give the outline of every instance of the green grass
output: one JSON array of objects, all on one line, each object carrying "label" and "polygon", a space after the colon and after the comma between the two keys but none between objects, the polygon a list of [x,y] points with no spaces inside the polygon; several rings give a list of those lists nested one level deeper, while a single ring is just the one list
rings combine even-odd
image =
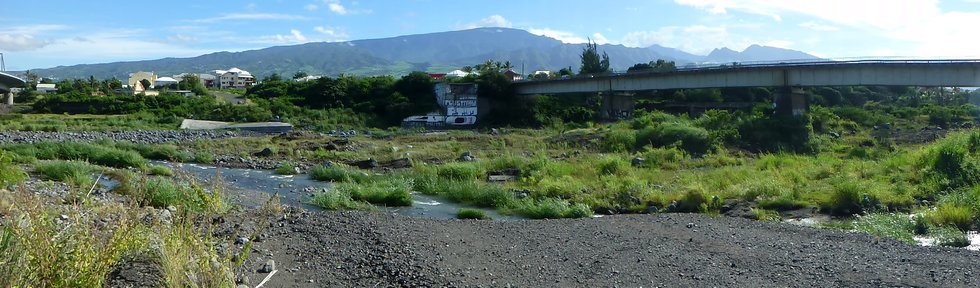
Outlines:
[{"label": "green grass", "polygon": [[274,173],[281,175],[293,175],[297,174],[296,170],[296,166],[291,163],[282,163],[274,169]]},{"label": "green grass", "polygon": [[913,231],[915,225],[911,219],[906,215],[898,214],[869,214],[861,217],[853,223],[855,229],[875,236],[895,239],[910,244],[915,244],[914,235]]},{"label": "green grass", "polygon": [[208,191],[195,182],[155,177],[147,177],[145,178],[125,180],[120,182],[132,186],[123,190],[147,205],[158,208],[167,208],[171,206],[183,210],[211,213],[220,213],[228,209],[219,186]]},{"label": "green grass", "polygon": [[339,164],[335,164],[330,166],[318,166],[311,169],[309,174],[312,179],[320,181],[339,182],[349,182],[360,183],[365,182],[371,177],[364,173]]},{"label": "green grass", "polygon": [[578,218],[589,217],[593,215],[591,208],[584,204],[571,204],[567,201],[551,198],[547,198],[539,200],[524,201],[519,204],[515,210],[520,215],[532,219],[549,219],[572,218]]},{"label": "green grass", "polygon": [[971,244],[965,232],[964,232],[952,227],[939,227],[934,229],[930,234],[935,240],[937,245],[941,246],[950,247],[965,247]]},{"label": "green grass", "polygon": [[956,228],[962,231],[968,231],[973,225],[973,211],[968,207],[960,206],[953,204],[939,204],[934,212],[927,214],[927,218],[931,224],[941,227],[949,227]]},{"label": "green grass", "polygon": [[449,163],[439,166],[438,166],[436,174],[441,178],[460,181],[467,180],[473,180],[477,178],[480,173],[475,164],[467,163]]},{"label": "green grass", "polygon": [[13,163],[13,156],[7,154],[13,154],[0,150],[0,188],[5,188],[9,186],[20,182],[27,178],[27,174],[22,169]]},{"label": "green grass", "polygon": [[130,167],[141,168],[148,166],[148,161],[137,152],[126,150],[90,143],[68,142],[52,142],[48,141],[31,144],[17,144],[0,146],[0,148],[10,151],[24,157],[33,158],[43,160],[69,160],[86,161],[93,164],[110,167],[119,168],[126,168]]},{"label": "green grass", "polygon": [[375,179],[369,182],[360,184],[356,183],[338,183],[333,190],[337,193],[348,194],[353,200],[362,201],[377,205],[381,205],[394,207],[403,206],[412,206],[412,199],[410,193],[412,185],[410,181],[401,178],[393,177],[387,178]]},{"label": "green grass", "polygon": [[343,190],[335,189],[330,191],[316,193],[311,201],[312,204],[327,210],[344,210],[367,209],[372,206],[370,204],[363,202],[354,200],[348,190]]},{"label": "green grass", "polygon": [[47,161],[38,163],[35,167],[35,172],[39,173],[44,179],[65,182],[80,186],[86,186],[93,181],[92,173],[96,169],[92,164],[80,161]]},{"label": "green grass", "polygon": [[173,176],[174,172],[168,167],[159,165],[150,165],[147,172],[148,175],[163,176]]},{"label": "green grass", "polygon": [[484,211],[476,209],[460,208],[457,212],[457,219],[468,219],[485,220],[491,218]]}]

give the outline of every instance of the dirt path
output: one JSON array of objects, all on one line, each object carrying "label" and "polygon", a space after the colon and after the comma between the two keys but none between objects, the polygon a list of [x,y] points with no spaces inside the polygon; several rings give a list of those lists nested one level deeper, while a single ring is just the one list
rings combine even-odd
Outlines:
[{"label": "dirt path", "polygon": [[627,215],[588,219],[500,222],[417,219],[370,212],[316,212],[273,221],[261,242],[256,242],[246,267],[252,271],[249,285],[254,286],[268,274],[255,272],[269,259],[274,259],[279,272],[263,287],[417,287],[421,286],[498,287],[839,287],[919,286],[934,287],[980,287],[980,253],[961,249],[910,246],[896,241],[860,234],[724,217],[713,218],[694,214]]}]

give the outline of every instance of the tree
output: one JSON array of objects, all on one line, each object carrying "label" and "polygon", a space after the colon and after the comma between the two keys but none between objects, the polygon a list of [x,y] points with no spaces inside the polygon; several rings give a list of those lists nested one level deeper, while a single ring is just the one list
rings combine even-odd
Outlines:
[{"label": "tree", "polygon": [[309,75],[308,73],[301,71],[297,72],[292,76],[292,79],[298,79],[308,77]]},{"label": "tree", "polygon": [[671,72],[677,70],[676,65],[674,61],[667,61],[662,59],[658,59],[658,60],[647,63],[640,63],[636,64],[628,69],[627,72]]},{"label": "tree", "polygon": [[598,52],[596,43],[589,39],[589,41],[583,49],[581,57],[581,65],[579,73],[581,74],[604,73],[609,71],[610,61],[607,53],[603,52],[601,57]]},{"label": "tree", "polygon": [[207,95],[208,91],[202,82],[197,74],[189,73],[185,73],[178,85],[178,89],[183,90],[188,90],[192,91],[195,95]]},{"label": "tree", "polygon": [[567,67],[559,70],[558,73],[559,77],[564,76],[574,76],[574,73],[571,67]]}]

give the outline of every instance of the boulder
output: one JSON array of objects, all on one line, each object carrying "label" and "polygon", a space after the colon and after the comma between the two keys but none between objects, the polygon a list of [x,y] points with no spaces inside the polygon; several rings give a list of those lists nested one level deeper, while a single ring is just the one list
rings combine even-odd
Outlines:
[{"label": "boulder", "polygon": [[276,270],[274,260],[271,260],[271,259],[266,261],[258,272],[261,273],[271,273],[271,272]]},{"label": "boulder", "polygon": [[273,151],[269,148],[264,148],[264,149],[260,151],[253,154],[254,156],[263,157],[268,157],[273,155]]},{"label": "boulder", "polygon": [[353,166],[357,167],[361,169],[371,169],[375,168],[379,166],[377,161],[372,158],[370,158],[365,160],[357,161],[350,163],[351,166]]}]

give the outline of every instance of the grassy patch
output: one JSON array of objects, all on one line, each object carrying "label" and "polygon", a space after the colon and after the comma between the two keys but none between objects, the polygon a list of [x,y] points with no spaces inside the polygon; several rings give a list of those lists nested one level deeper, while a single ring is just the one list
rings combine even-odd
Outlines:
[{"label": "grassy patch", "polygon": [[0,150],[0,189],[4,188],[22,181],[27,178],[27,174],[12,162],[13,158],[12,156],[8,155],[10,153]]},{"label": "grassy patch", "polygon": [[359,183],[366,182],[370,177],[362,172],[337,164],[329,166],[317,166],[310,170],[309,174],[312,179],[320,181],[339,182],[352,182]]},{"label": "grassy patch", "polygon": [[344,190],[335,189],[330,191],[316,193],[310,203],[324,209],[331,210],[343,210],[366,209],[371,205],[364,202],[354,200],[348,191]]},{"label": "grassy patch", "polygon": [[274,169],[274,173],[281,175],[293,175],[297,174],[296,170],[296,166],[291,163],[282,163]]},{"label": "grassy patch", "polygon": [[941,246],[950,247],[965,247],[971,244],[965,232],[964,232],[952,227],[938,227],[933,229],[930,234],[935,240],[937,245]]},{"label": "grassy patch", "polygon": [[476,209],[461,208],[457,212],[457,219],[468,219],[485,220],[490,218],[484,211]]},{"label": "grassy patch", "polygon": [[65,182],[80,186],[88,186],[93,180],[91,175],[95,168],[94,166],[88,163],[80,161],[48,161],[39,163],[35,167],[35,172],[41,174],[44,179]]},{"label": "grassy patch", "polygon": [[401,178],[392,177],[388,178],[383,178],[361,184],[353,183],[340,183],[333,189],[340,193],[348,194],[352,199],[366,202],[378,205],[391,206],[395,207],[400,206],[412,206],[412,199],[410,193],[412,185],[410,181]]},{"label": "grassy patch", "polygon": [[174,172],[168,167],[160,165],[150,165],[147,172],[149,175],[164,176],[173,176]]},{"label": "grassy patch", "polygon": [[593,212],[589,206],[584,204],[571,204],[567,201],[551,198],[540,199],[542,200],[525,201],[521,202],[515,210],[519,214],[531,219],[548,219],[571,218],[580,218],[593,216]]},{"label": "grassy patch", "polygon": [[943,227],[951,227],[956,228],[962,231],[969,231],[973,224],[973,213],[969,207],[954,205],[956,204],[941,204],[931,213],[927,214],[927,218],[932,225]]},{"label": "grassy patch", "polygon": [[913,221],[906,215],[898,214],[869,214],[861,217],[857,220],[853,222],[853,228],[855,229],[875,236],[895,239],[907,243],[912,244],[916,243],[913,237],[914,225]]},{"label": "grassy patch", "polygon": [[8,150],[25,157],[29,157],[44,160],[69,160],[86,161],[93,164],[118,168],[124,168],[131,167],[142,168],[148,165],[148,161],[136,152],[89,143],[67,142],[41,142],[33,144],[19,144],[3,146],[3,149]]}]

